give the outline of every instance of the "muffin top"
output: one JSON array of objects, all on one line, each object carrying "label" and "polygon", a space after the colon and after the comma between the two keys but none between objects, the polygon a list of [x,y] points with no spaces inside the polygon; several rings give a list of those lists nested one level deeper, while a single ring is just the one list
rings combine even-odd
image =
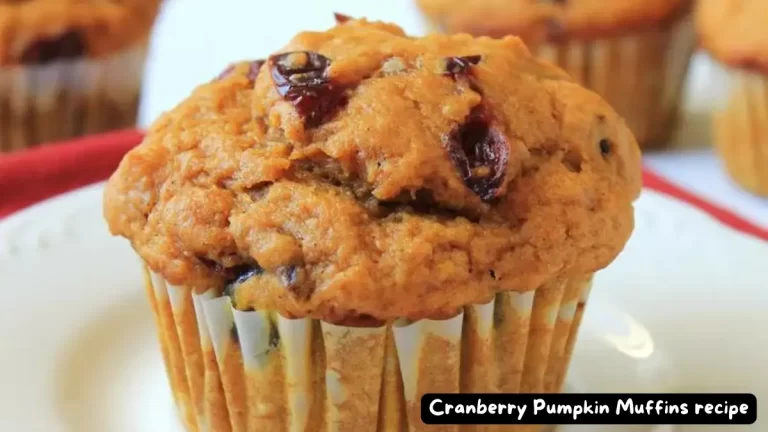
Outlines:
[{"label": "muffin top", "polygon": [[268,59],[234,64],[152,125],[143,143],[128,153],[106,186],[104,212],[112,233],[127,237],[148,266],[173,284],[201,291],[211,289],[231,295],[239,309],[273,309],[287,317],[312,317],[346,325],[399,318],[451,317],[464,305],[488,301],[500,290],[530,290],[557,278],[582,277],[609,264],[622,249],[633,228],[633,201],[641,189],[639,148],[624,122],[602,98],[574,83],[563,71],[534,59],[519,38],[489,39],[465,35],[410,38],[394,25],[350,19],[325,32],[301,32],[282,50]]},{"label": "muffin top", "polygon": [[160,0],[0,0],[0,66],[16,65],[43,64],[56,60],[86,56],[93,58],[111,54],[147,38],[160,6]]},{"label": "muffin top", "polygon": [[768,21],[768,1],[762,0],[708,0],[697,3],[696,22],[699,35],[702,45],[715,55],[719,60],[732,66],[758,70],[764,73],[768,73]]},{"label": "muffin top", "polygon": [[599,0],[417,0],[422,9],[442,30],[455,33],[463,32],[499,37],[511,34],[522,36],[528,43],[536,43],[542,40],[589,39],[609,36],[651,26],[656,26],[675,19],[689,10],[691,0],[617,0],[613,1]]}]

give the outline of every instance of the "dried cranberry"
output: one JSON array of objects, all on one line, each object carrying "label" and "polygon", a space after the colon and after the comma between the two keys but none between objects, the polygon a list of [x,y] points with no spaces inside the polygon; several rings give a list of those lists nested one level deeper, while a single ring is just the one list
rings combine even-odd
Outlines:
[{"label": "dried cranberry", "polygon": [[39,40],[29,46],[23,53],[21,57],[21,62],[25,64],[46,64],[57,60],[78,58],[84,55],[86,51],[83,39],[79,32],[73,31],[69,31],[53,38]]},{"label": "dried cranberry", "polygon": [[504,180],[509,156],[509,147],[506,139],[499,130],[493,127],[491,119],[485,112],[484,108],[480,106],[473,109],[465,123],[456,127],[444,140],[444,145],[467,187],[469,188],[484,201],[491,201],[496,198]]},{"label": "dried cranberry", "polygon": [[245,264],[233,267],[226,270],[226,274],[229,281],[225,287],[224,291],[224,295],[228,296],[234,300],[237,288],[245,282],[253,277],[260,275],[264,273],[264,269],[257,264]]},{"label": "dried cranberry", "polygon": [[261,59],[250,62],[249,68],[247,76],[250,81],[255,81],[259,74],[261,68],[265,62],[264,60]]},{"label": "dried cranberry", "polygon": [[261,275],[264,271],[263,268],[256,264],[249,265],[245,264],[243,265],[236,266],[230,269],[232,275],[234,275],[234,279],[231,283],[239,285],[250,279],[255,276]]},{"label": "dried cranberry", "polygon": [[287,289],[290,294],[299,299],[307,299],[312,295],[313,289],[312,285],[304,283],[305,279],[303,274],[304,270],[300,267],[296,265],[286,265],[279,267],[276,271],[276,273],[284,287]]},{"label": "dried cranberry", "polygon": [[607,139],[601,139],[599,143],[599,145],[601,153],[604,157],[608,156],[611,152],[612,147],[611,142]]},{"label": "dried cranberry", "polygon": [[353,18],[347,15],[335,12],[334,13],[334,17],[337,24],[342,24],[352,19]]},{"label": "dried cranberry", "polygon": [[316,127],[336,108],[344,102],[343,87],[331,81],[327,74],[327,70],[331,63],[330,59],[316,52],[292,52],[274,55],[269,59],[273,81],[277,90],[282,97],[293,104],[297,111],[303,118],[307,127]]},{"label": "dried cranberry", "polygon": [[297,266],[293,265],[287,265],[279,268],[277,272],[280,278],[282,283],[285,287],[290,288],[295,286],[297,282]]},{"label": "dried cranberry", "polygon": [[199,256],[201,257],[197,257],[198,261],[212,272],[224,275],[226,270],[220,263],[205,257]]},{"label": "dried cranberry", "polygon": [[469,74],[471,70],[471,66],[476,65],[482,60],[482,56],[478,55],[471,55],[473,56],[450,57],[446,58],[445,70],[444,74],[451,76],[454,80],[459,76],[463,76]]}]

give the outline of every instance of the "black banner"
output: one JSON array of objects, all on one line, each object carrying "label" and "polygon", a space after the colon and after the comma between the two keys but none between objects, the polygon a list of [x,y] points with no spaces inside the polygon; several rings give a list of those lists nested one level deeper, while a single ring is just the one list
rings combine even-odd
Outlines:
[{"label": "black banner", "polygon": [[667,424],[692,425],[726,425],[753,424],[757,417],[757,400],[753,394],[425,394],[421,401],[421,419],[426,424],[533,424],[554,425],[558,424],[659,425]]}]

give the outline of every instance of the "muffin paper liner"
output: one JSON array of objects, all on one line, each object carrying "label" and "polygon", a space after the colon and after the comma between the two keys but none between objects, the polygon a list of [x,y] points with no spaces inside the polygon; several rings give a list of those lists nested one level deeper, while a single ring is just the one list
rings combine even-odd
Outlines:
[{"label": "muffin paper liner", "polygon": [[691,18],[685,16],[673,25],[645,30],[624,36],[590,41],[568,41],[543,45],[536,50],[538,56],[561,67],[581,83],[602,95],[625,119],[643,149],[665,145],[676,123],[684,82],[695,46],[695,35]]},{"label": "muffin paper liner", "polygon": [[591,285],[591,275],[548,283],[531,292],[502,292],[487,304],[467,306],[455,317],[444,320],[397,321],[380,327],[345,327],[307,318],[289,320],[272,311],[235,311],[228,297],[215,295],[213,289],[199,295],[186,288],[174,286],[146,270],[146,287],[155,316],[163,355],[174,397],[188,431],[243,432],[272,431],[470,431],[540,431],[540,426],[425,426],[420,419],[420,401],[422,394],[434,392],[558,392],[562,387]]},{"label": "muffin paper liner", "polygon": [[19,150],[39,144],[110,130],[135,126],[136,122],[141,81],[147,50],[145,42],[106,58],[57,61],[46,65],[20,66],[0,68],[0,152]]},{"label": "muffin paper liner", "polygon": [[757,195],[768,196],[768,75],[737,69],[723,68],[721,71],[728,81],[728,94],[722,105],[716,108],[713,118],[715,145],[726,169],[732,178],[745,189]]}]

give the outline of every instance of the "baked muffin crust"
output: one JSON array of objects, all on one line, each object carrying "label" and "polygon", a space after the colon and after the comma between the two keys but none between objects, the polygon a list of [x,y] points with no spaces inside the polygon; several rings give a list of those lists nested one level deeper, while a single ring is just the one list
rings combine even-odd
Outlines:
[{"label": "baked muffin crust", "polygon": [[640,152],[624,121],[598,96],[574,83],[564,72],[534,59],[518,38],[490,39],[465,35],[410,38],[394,25],[352,19],[325,32],[301,32],[278,54],[265,61],[237,63],[152,125],[143,143],[126,156],[106,187],[104,211],[112,233],[127,237],[148,266],[172,283],[203,291],[211,288],[231,294],[239,309],[273,309],[288,317],[308,316],[338,323],[451,316],[463,305],[488,301],[499,290],[530,290],[556,278],[591,273],[609,264],[623,247],[633,229],[633,202],[640,190]]},{"label": "baked muffin crust", "polygon": [[697,3],[696,20],[698,32],[702,45],[721,61],[732,66],[747,69],[753,69],[768,74],[768,31],[765,27],[768,20],[768,2],[761,0],[705,0]]},{"label": "baked muffin crust", "polygon": [[594,0],[418,0],[419,5],[428,16],[445,31],[456,33],[465,32],[473,34],[500,37],[507,35],[517,35],[523,37],[529,44],[546,39],[590,39],[612,36],[637,29],[662,25],[690,10],[691,0],[622,0],[616,1]]},{"label": "baked muffin crust", "polygon": [[147,38],[159,9],[161,0],[126,0],[120,1],[98,0],[0,0],[0,66],[43,63],[60,58],[71,58],[85,56],[93,58],[108,55]]}]

